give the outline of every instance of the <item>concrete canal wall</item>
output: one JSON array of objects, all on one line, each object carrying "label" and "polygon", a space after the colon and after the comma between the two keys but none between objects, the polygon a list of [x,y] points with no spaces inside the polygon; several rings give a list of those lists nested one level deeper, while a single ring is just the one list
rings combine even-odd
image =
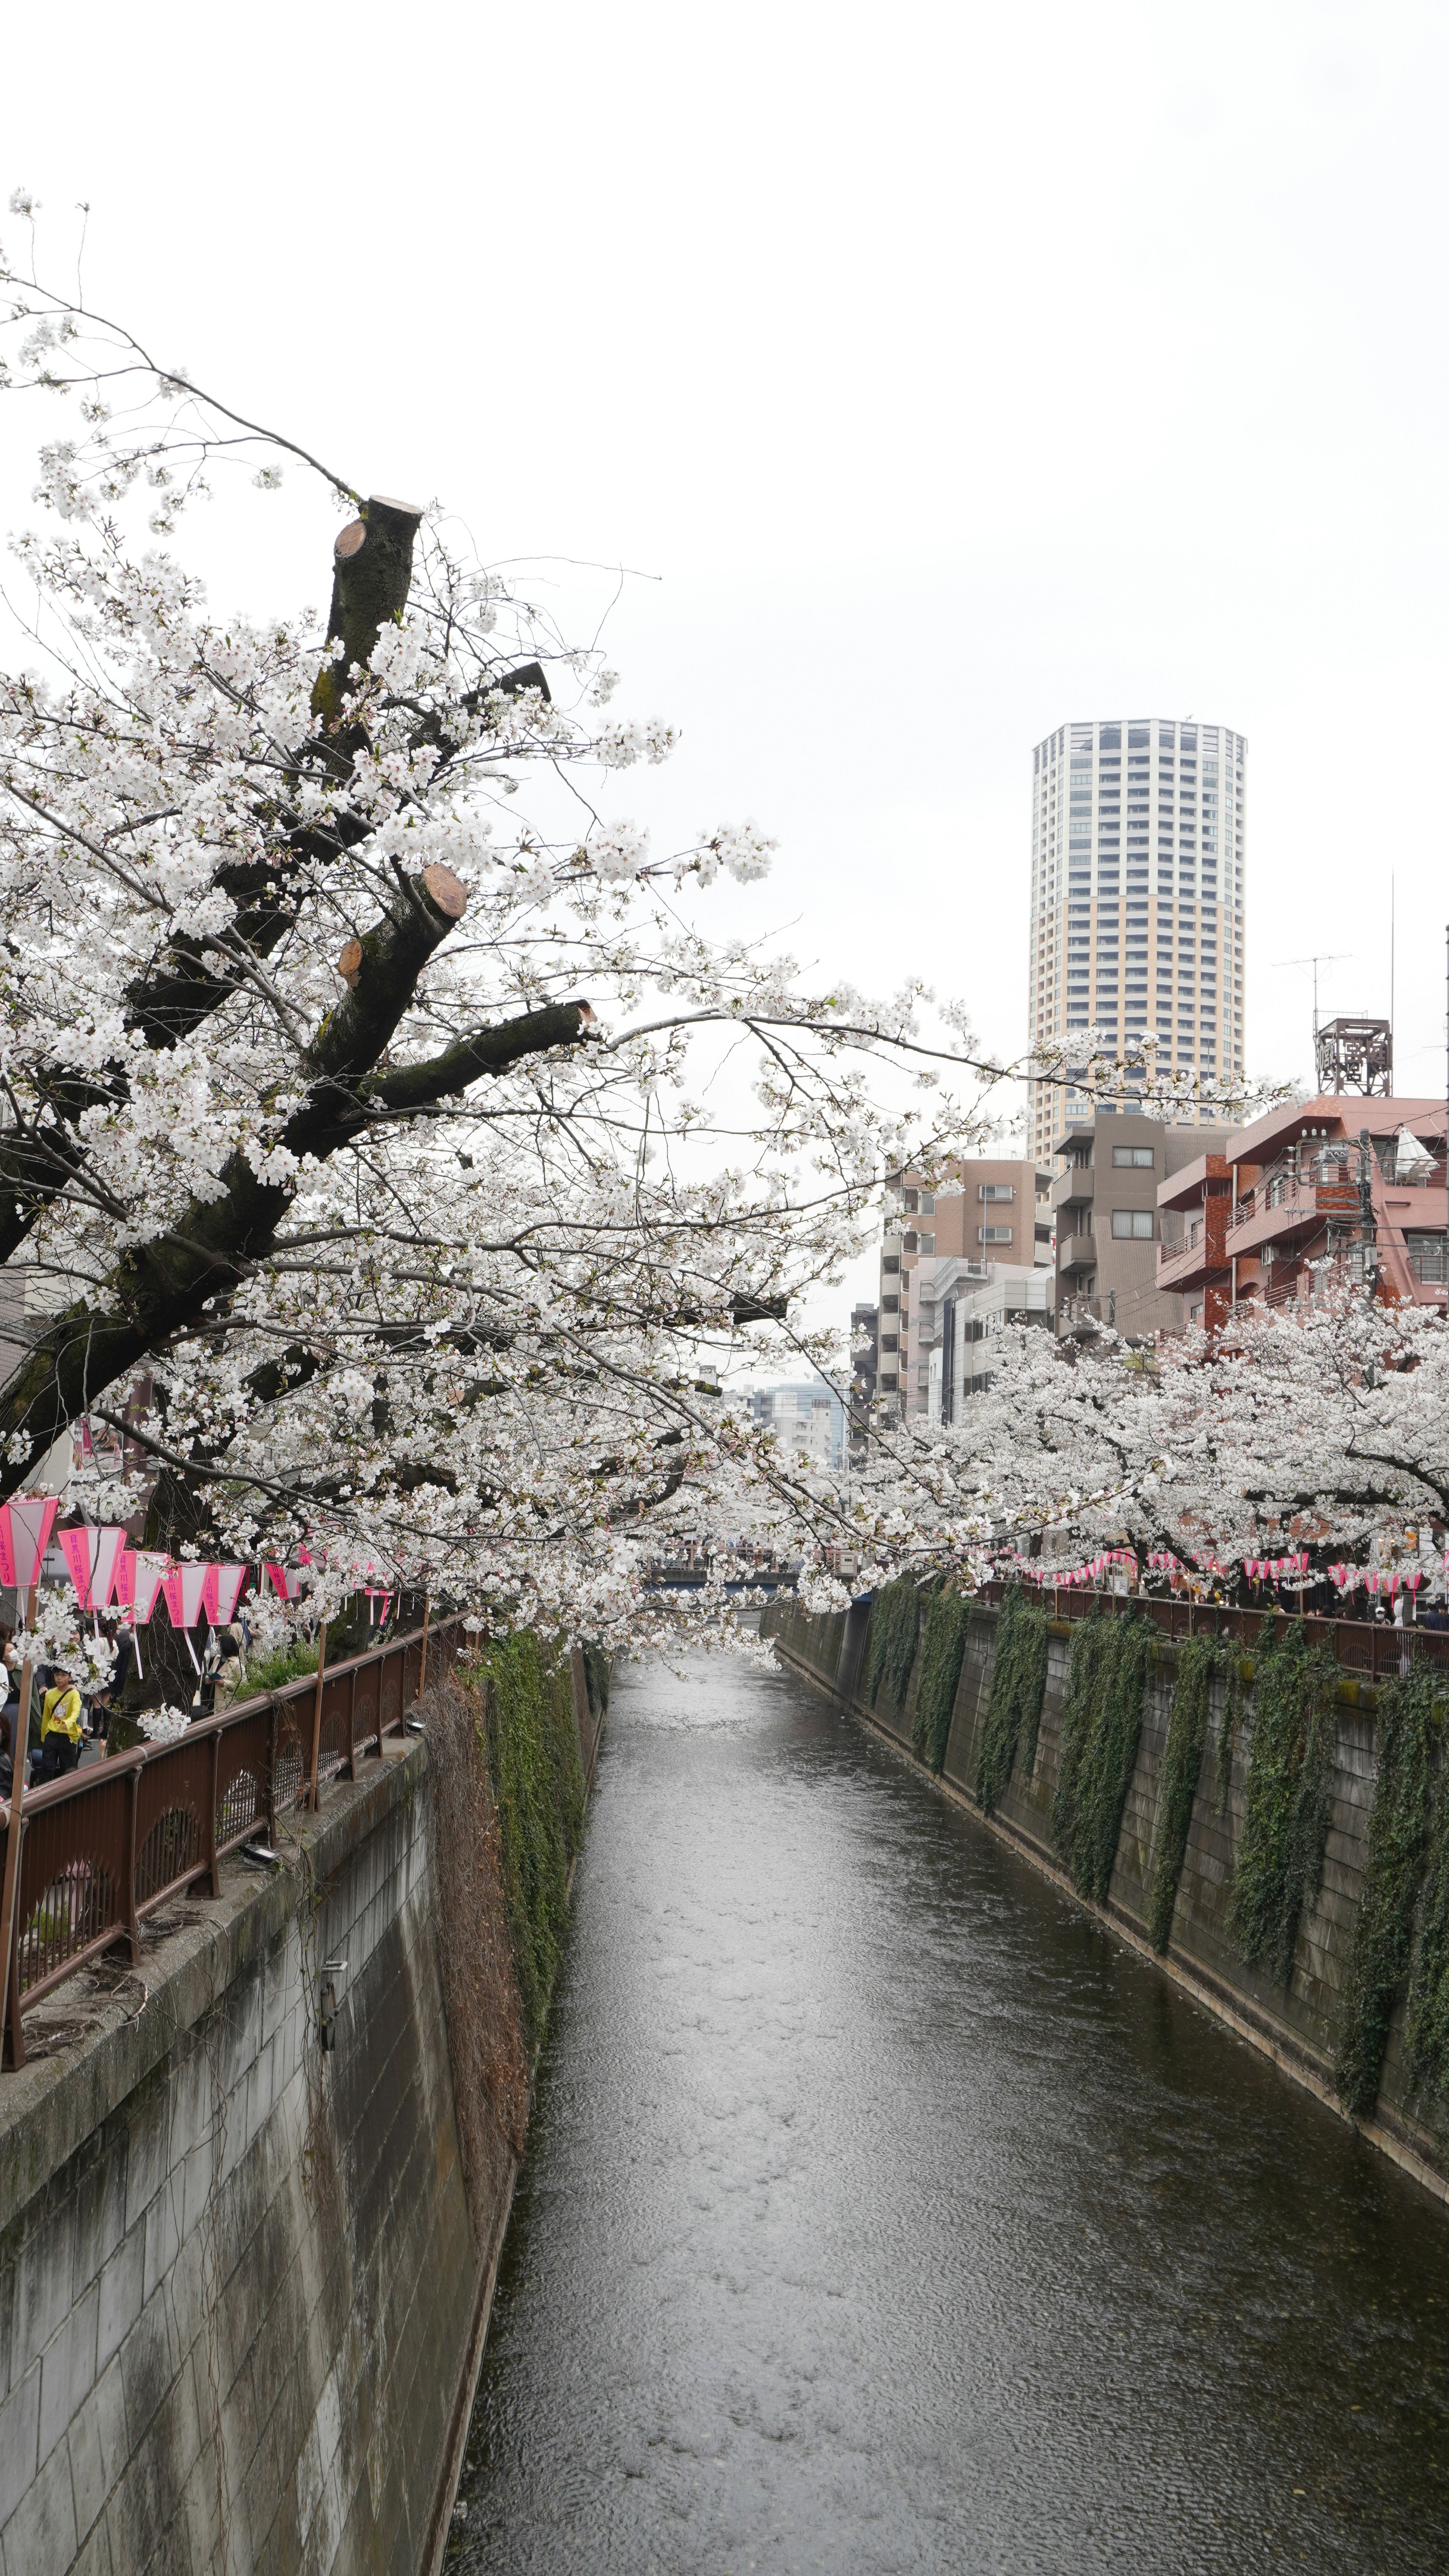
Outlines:
[{"label": "concrete canal wall", "polygon": [[[1367,1834],[1377,1775],[1375,1689],[1344,1674],[1337,1687],[1327,1788],[1329,1819],[1321,1886],[1303,1915],[1286,1984],[1244,1961],[1228,1929],[1228,1896],[1243,1829],[1254,1717],[1252,1682],[1247,1681],[1225,1794],[1220,1791],[1213,1748],[1225,1685],[1216,1681],[1167,1953],[1160,1957],[1149,1945],[1148,1890],[1163,1795],[1163,1758],[1178,1669],[1178,1648],[1163,1638],[1156,1646],[1106,1905],[1088,1908],[1295,2077],[1341,2110],[1335,2079],[1350,1952],[1363,1889]],[[1058,1882],[1068,1886],[1053,1830],[1052,1802],[1061,1767],[1063,1718],[1075,1622],[1048,1624],[1046,1681],[1034,1760],[1026,1778],[1015,1765],[993,1815],[984,1814],[973,1789],[990,1696],[999,1613],[984,1602],[972,1609],[939,1783]],[[888,1737],[910,1760],[922,1661],[920,1644],[899,1707],[880,1691],[872,1707],[863,1694],[869,1663],[869,1612],[813,1617],[791,1600],[767,1608],[761,1624],[783,1658]],[[1404,1995],[1394,2007],[1377,2105],[1358,2128],[1442,2198],[1449,2198],[1447,2137],[1407,2084]]]},{"label": "concrete canal wall", "polygon": [[[6,2576],[218,2576],[420,2574],[437,2564],[459,2463],[527,2104],[515,2005],[510,2075],[495,2027],[514,1992],[488,1808],[471,1817],[438,1767],[432,1713],[426,1739],[397,1739],[283,1833],[283,1866],[265,1875],[228,1861],[217,1900],[181,1899],[150,1922],[139,1972],[100,1962],[27,2016],[28,2064],[0,2077],[0,2560]],[[600,1721],[576,1656],[573,1692],[583,1779],[591,1772]],[[454,1719],[476,1744],[476,1701]]]}]

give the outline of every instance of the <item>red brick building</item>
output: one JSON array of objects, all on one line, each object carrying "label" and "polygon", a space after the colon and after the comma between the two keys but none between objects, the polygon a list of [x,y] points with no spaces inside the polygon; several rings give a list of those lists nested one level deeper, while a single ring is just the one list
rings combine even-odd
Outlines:
[{"label": "red brick building", "polygon": [[1157,1286],[1185,1298],[1187,1320],[1215,1327],[1237,1304],[1305,1302],[1335,1285],[1373,1283],[1379,1295],[1398,1301],[1446,1306],[1446,1103],[1440,1101],[1334,1093],[1278,1110],[1229,1135],[1221,1151],[1202,1155],[1159,1185],[1158,1206],[1182,1214],[1186,1240],[1159,1248]]}]

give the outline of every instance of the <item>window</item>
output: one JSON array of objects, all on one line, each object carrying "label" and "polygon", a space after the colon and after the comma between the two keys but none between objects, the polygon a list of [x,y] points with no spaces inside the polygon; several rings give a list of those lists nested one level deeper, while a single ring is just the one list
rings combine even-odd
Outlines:
[{"label": "window", "polygon": [[880,1346],[882,1352],[897,1352],[899,1348],[899,1339],[898,1334],[886,1333],[882,1332]]},{"label": "window", "polygon": [[885,1294],[882,1298],[882,1311],[888,1315],[893,1315],[899,1312],[899,1296],[895,1294]]},{"label": "window", "polygon": [[978,1229],[978,1240],[984,1243],[1009,1244],[1013,1239],[1013,1229],[1008,1226],[987,1226]]},{"label": "window", "polygon": [[933,1193],[921,1191],[919,1201],[919,1212],[923,1215],[934,1214],[936,1202]]},{"label": "window", "polygon": [[899,1255],[888,1255],[883,1258],[882,1265],[882,1270],[885,1275],[892,1275],[899,1274],[901,1265]]},{"label": "window", "polygon": [[1111,1230],[1114,1239],[1127,1240],[1151,1240],[1153,1236],[1153,1216],[1150,1210],[1117,1209],[1112,1211]]},{"label": "window", "polygon": [[919,1248],[923,1257],[934,1257],[935,1245],[934,1233],[920,1235]]},{"label": "window", "polygon": [[980,1184],[978,1188],[978,1200],[983,1201],[999,1201],[1010,1202],[1014,1200],[1015,1192],[1013,1185],[1003,1184]]},{"label": "window", "polygon": [[1149,1146],[1113,1145],[1112,1154],[1114,1167],[1155,1169],[1155,1149]]}]

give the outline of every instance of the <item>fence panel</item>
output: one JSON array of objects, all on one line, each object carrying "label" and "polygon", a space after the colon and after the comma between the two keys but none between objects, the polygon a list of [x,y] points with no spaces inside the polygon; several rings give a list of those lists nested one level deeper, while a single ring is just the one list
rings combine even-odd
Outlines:
[{"label": "fence panel", "polygon": [[17,1939],[11,1965],[12,2001],[36,1999],[118,1940],[134,1935],[134,1911],[130,1900],[133,1802],[144,1755],[137,1753],[107,1765],[95,1788],[78,1772],[26,1796],[19,1879]]},{"label": "fence panel", "polygon": [[[217,1859],[297,1804],[307,1791],[316,1680],[308,1678],[195,1723],[171,1746],[140,1747],[24,1794],[15,1939],[11,1949],[4,2014],[6,2043],[14,2065],[24,2064],[22,2009],[121,1939],[138,1956],[140,1919],[167,1898],[205,1877],[215,1892]],[[400,1725],[417,1695],[423,1664],[422,1636],[393,1637],[387,1644],[324,1675],[319,1774],[329,1778]],[[437,1678],[452,1666],[461,1644],[458,1622],[447,1619],[428,1631],[428,1670]],[[9,1807],[0,1801],[0,1835],[8,1830]]]}]

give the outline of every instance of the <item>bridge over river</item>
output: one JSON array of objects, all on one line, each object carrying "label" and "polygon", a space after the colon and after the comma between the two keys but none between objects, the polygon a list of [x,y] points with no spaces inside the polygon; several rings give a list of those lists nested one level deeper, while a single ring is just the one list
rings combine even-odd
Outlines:
[{"label": "bridge over river", "polygon": [[699,1661],[678,1679],[660,1665],[618,1674],[528,2155],[507,2245],[447,2558],[455,2576],[651,2576],[959,2571],[1434,2570],[1449,2560],[1449,2213],[1319,2104],[1180,1994],[857,1724],[796,1678]]}]

